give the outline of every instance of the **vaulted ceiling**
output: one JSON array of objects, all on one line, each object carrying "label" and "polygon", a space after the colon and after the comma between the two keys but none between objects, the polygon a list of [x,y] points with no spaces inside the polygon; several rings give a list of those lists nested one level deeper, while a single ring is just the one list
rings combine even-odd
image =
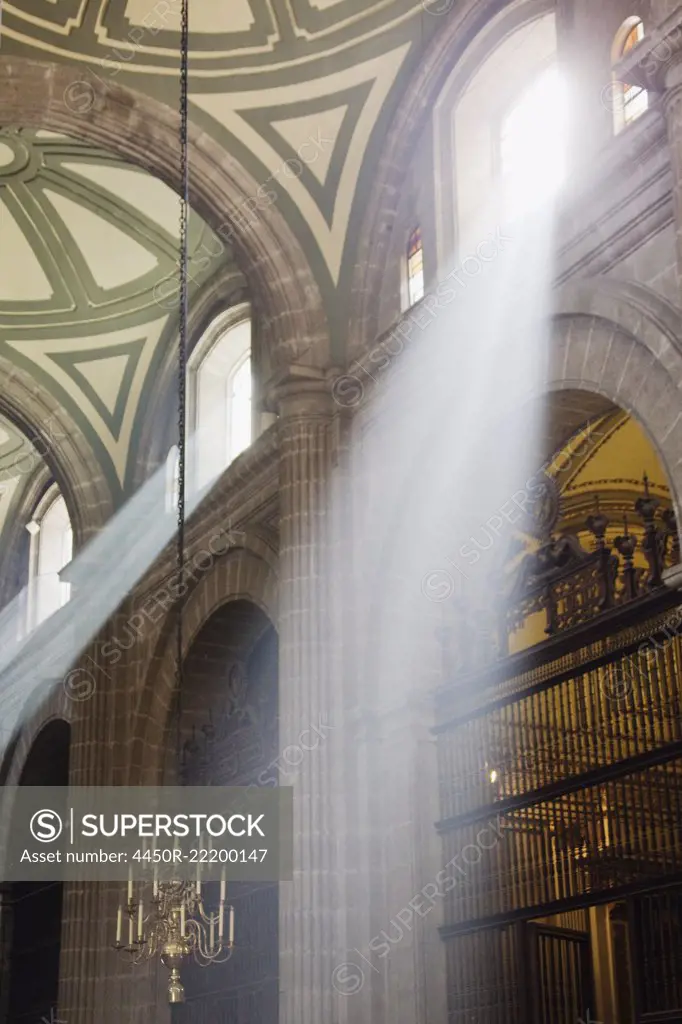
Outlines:
[{"label": "vaulted ceiling", "polygon": [[[56,396],[82,430],[115,494],[129,490],[149,391],[164,350],[171,343],[175,302],[164,302],[158,285],[175,273],[178,245],[179,202],[167,186],[108,152],[65,137],[12,124],[0,130],[0,351]],[[303,247],[334,322],[334,309],[345,309],[363,207],[390,111],[394,109],[417,52],[451,4],[434,0],[190,0],[190,119],[260,182],[268,203],[276,203]],[[177,109],[181,1],[171,0],[3,0],[2,53],[83,67],[83,79],[63,101],[83,115],[94,102],[93,77],[123,85]],[[191,220],[191,251],[222,251],[222,245],[211,246],[209,228],[194,214]],[[191,287],[196,291],[217,270],[216,261],[197,260]]]},{"label": "vaulted ceiling", "polygon": [[[81,142],[47,132],[0,129],[0,353],[29,372],[38,387],[52,392],[82,430],[116,493],[125,486],[146,406],[145,399],[175,326],[179,207],[178,197],[159,180]],[[190,216],[189,252],[211,243],[212,233],[197,215]],[[194,274],[194,291],[218,268],[213,264]],[[230,256],[223,250],[222,262]]]},{"label": "vaulted ceiling", "polygon": [[[0,129],[0,351],[30,373],[39,387],[51,390],[81,428],[116,496],[129,490],[149,390],[163,352],[171,342],[175,303],[160,301],[159,283],[175,273],[178,245],[179,200],[164,184],[111,154],[71,139],[13,124]],[[258,180],[269,203],[276,203],[303,247],[326,302],[331,324],[349,289],[363,209],[390,112],[394,110],[418,52],[452,5],[446,0],[190,0],[190,119]],[[93,76],[148,95],[177,110],[181,1],[171,0],[3,0],[2,53],[82,67],[83,79],[63,101],[82,115],[94,104]],[[191,217],[191,250],[216,251],[204,221]],[[191,288],[196,290],[217,270],[216,261],[197,260]]]},{"label": "vaulted ceiling", "polygon": [[[344,283],[352,268],[353,243],[361,214],[362,182],[381,141],[381,120],[395,105],[413,57],[453,5],[451,0],[189,0],[191,40],[190,71],[190,118],[237,159],[270,194],[294,228],[327,295]],[[88,109],[87,73],[128,86],[178,108],[178,59],[181,0],[45,0],[4,0],[3,51],[45,60],[74,62],[84,70],[84,80],[67,99],[80,114]]]}]

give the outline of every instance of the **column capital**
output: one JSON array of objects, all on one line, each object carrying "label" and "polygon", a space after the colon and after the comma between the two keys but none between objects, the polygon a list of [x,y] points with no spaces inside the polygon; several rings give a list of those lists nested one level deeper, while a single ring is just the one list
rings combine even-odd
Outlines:
[{"label": "column capital", "polygon": [[328,370],[296,363],[292,363],[279,370],[266,383],[263,389],[264,399],[267,409],[284,418],[315,417],[330,418],[334,410],[334,404],[332,386],[337,371]]},{"label": "column capital", "polygon": [[654,92],[664,93],[676,89],[682,82],[682,2],[664,18],[659,25],[614,66],[614,74],[618,80],[628,85],[637,85]]}]

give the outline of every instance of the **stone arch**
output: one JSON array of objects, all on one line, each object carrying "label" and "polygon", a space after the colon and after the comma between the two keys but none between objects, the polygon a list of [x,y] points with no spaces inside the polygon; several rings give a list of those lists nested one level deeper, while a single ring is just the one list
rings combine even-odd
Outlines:
[{"label": "stone arch", "polygon": [[[166,182],[177,191],[180,180],[178,135],[180,124],[179,114],[155,99],[84,72],[78,67],[13,57],[0,58],[0,123],[5,125],[32,126],[68,134],[110,150]],[[259,210],[257,225],[230,234],[253,293],[254,303],[263,319],[263,332],[274,363],[281,366],[295,360],[325,366],[328,355],[327,324],[317,283],[298,240],[274,204]],[[260,185],[237,160],[191,123],[189,130],[190,201],[195,209],[219,235],[221,228],[242,223],[246,201],[257,194]]]},{"label": "stone arch", "polygon": [[[5,879],[3,898],[3,932],[7,937],[6,955],[3,959],[2,983],[8,1018],[13,1020],[53,1013],[59,997],[60,959],[62,949],[64,914],[64,886],[62,881],[15,880],[8,883]],[[39,711],[21,739],[14,762],[17,771],[10,774],[9,783],[20,786],[61,786],[61,796],[68,785],[71,747],[71,726],[60,714],[41,715]],[[18,794],[10,792],[9,799],[2,803],[3,833],[8,834],[18,826],[16,805]],[[41,935],[40,976],[36,980],[35,961],[35,936],[38,929]],[[64,815],[63,803],[59,800],[57,806]]]},{"label": "stone arch", "polygon": [[[202,578],[187,597],[183,613],[183,657],[187,655],[195,638],[214,613],[224,605],[240,600],[249,601],[264,612],[276,627],[278,610],[278,586],[272,553],[254,538],[247,548],[233,549],[217,561],[211,572]],[[154,651],[149,660],[138,704],[133,742],[136,747],[127,761],[128,785],[158,784],[163,767],[165,738],[175,690],[175,670],[176,642],[174,628],[175,621],[172,612],[163,624]]]},{"label": "stone arch", "polygon": [[55,721],[61,721],[71,726],[73,721],[73,705],[64,686],[59,686],[51,689],[49,694],[36,708],[29,702],[24,711],[26,718],[17,728],[13,737],[6,747],[4,741],[0,749],[0,784],[10,786],[18,784],[28,758],[37,738],[46,726]]},{"label": "stone arch", "polygon": [[0,355],[0,376],[5,383],[0,399],[0,411],[40,448],[43,459],[60,488],[68,508],[74,534],[74,550],[78,551],[90,537],[104,525],[114,510],[112,496],[100,466],[79,427],[54,396],[44,389],[38,389],[30,375],[5,357]]},{"label": "stone arch", "polygon": [[[682,503],[682,355],[679,350],[652,321],[636,335],[614,320],[586,311],[561,312],[561,304],[553,322],[550,355],[543,389],[550,391],[572,389],[596,392],[623,409],[636,419],[652,443],[668,476],[678,518]],[[564,307],[571,307],[569,296],[564,296]]]}]

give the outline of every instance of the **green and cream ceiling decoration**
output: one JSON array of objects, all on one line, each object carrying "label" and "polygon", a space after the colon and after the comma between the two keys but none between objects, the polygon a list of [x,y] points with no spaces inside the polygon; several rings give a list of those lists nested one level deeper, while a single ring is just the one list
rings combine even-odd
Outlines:
[{"label": "green and cream ceiling decoration", "polygon": [[[175,299],[168,294],[168,279],[176,281],[179,223],[179,199],[171,189],[151,176],[85,144],[42,131],[0,129],[0,352],[32,375],[37,385],[56,395],[91,444],[115,494],[126,490],[137,436],[145,408],[144,399],[165,346],[172,345],[176,320]],[[190,251],[210,242],[212,233],[196,215],[190,218]],[[192,284],[196,289],[204,281],[199,273]],[[212,265],[204,270],[204,279],[217,269]]]},{"label": "green and cream ceiling decoration", "polygon": [[[191,40],[190,69],[190,118],[242,163],[257,181],[264,184],[302,242],[324,294],[331,299],[349,280],[362,210],[363,183],[379,151],[382,124],[399,99],[401,86],[426,38],[438,30],[443,20],[433,12],[449,10],[450,0],[189,0]],[[67,61],[176,107],[181,0],[4,0],[3,51],[53,61]]]},{"label": "green and cream ceiling decoration", "polygon": [[[175,311],[157,303],[156,285],[176,271],[179,201],[167,186],[107,152],[44,131],[30,132],[19,125],[0,129],[0,349],[33,375],[37,385],[53,392],[83,430],[116,496],[126,494],[131,486],[143,416],[162,352],[173,344]],[[299,239],[325,298],[333,342],[340,359],[358,236],[386,126],[426,40],[441,27],[442,19],[430,12],[448,8],[448,0],[312,0],[190,0],[190,119],[261,183]],[[177,109],[180,0],[3,0],[0,54],[73,64],[88,74],[128,87]],[[222,250],[200,218],[191,216],[191,251],[206,243],[208,251]],[[220,268],[213,264],[196,275],[191,287],[198,288]]]}]

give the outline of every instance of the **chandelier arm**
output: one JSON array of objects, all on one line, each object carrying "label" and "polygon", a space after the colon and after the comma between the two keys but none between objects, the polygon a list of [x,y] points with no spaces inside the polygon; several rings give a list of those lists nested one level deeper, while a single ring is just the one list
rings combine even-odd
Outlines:
[{"label": "chandelier arm", "polygon": [[207,913],[204,906],[203,902],[197,908],[198,913],[202,921],[209,925],[212,920],[215,926],[218,922],[218,914]]},{"label": "chandelier arm", "polygon": [[197,956],[195,951],[194,956],[195,962],[201,967],[207,967],[213,965],[227,962],[233,956],[234,947],[226,946],[222,946],[216,954],[212,956],[207,956],[204,963]]},{"label": "chandelier arm", "polygon": [[198,964],[203,959],[209,960],[210,958],[206,950],[206,936],[205,931],[197,921],[194,920],[188,923],[191,925],[191,940],[189,943],[189,949]]}]

